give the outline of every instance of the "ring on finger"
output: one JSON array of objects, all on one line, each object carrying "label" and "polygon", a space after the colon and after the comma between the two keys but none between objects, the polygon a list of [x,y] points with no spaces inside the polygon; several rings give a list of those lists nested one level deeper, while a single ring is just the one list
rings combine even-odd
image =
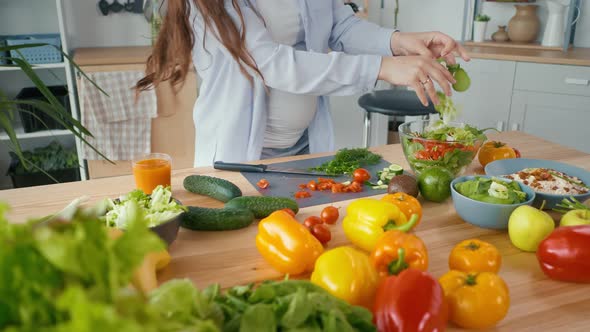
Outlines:
[{"label": "ring on finger", "polygon": [[424,85],[430,82],[431,82],[431,80],[429,76],[426,80],[419,82],[423,85]]}]

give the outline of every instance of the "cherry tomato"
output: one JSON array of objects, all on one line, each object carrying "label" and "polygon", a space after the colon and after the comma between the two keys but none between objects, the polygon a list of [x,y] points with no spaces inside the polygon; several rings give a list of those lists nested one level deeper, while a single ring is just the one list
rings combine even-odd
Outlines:
[{"label": "cherry tomato", "polygon": [[309,189],[313,191],[316,191],[317,189],[317,185],[315,181],[313,180],[312,180],[308,182],[307,187]]},{"label": "cherry tomato", "polygon": [[311,216],[304,220],[303,225],[309,229],[311,230],[313,226],[318,225],[316,224],[321,224],[323,223],[321,219],[319,217],[315,216]]},{"label": "cherry tomato", "polygon": [[287,213],[293,217],[295,217],[295,215],[296,215],[294,211],[289,208],[283,208],[285,209],[280,210],[285,212]]},{"label": "cherry tomato", "polygon": [[311,232],[317,239],[320,243],[324,244],[330,241],[331,239],[331,233],[329,229],[324,225],[320,224],[316,224],[311,228]]},{"label": "cherry tomato", "polygon": [[303,198],[307,198],[311,197],[311,194],[309,192],[303,191],[297,191],[294,195],[295,198],[298,199]]},{"label": "cherry tomato", "polygon": [[329,182],[322,182],[318,184],[317,189],[321,191],[327,190],[331,190],[333,184]]},{"label": "cherry tomato", "polygon": [[365,169],[361,168],[357,169],[353,172],[353,181],[356,182],[363,183],[369,180],[371,177],[370,173]]},{"label": "cherry tomato", "polygon": [[269,183],[266,179],[262,179],[257,182],[257,186],[262,189],[265,189],[269,187]]},{"label": "cherry tomato", "polygon": [[335,224],[337,221],[339,217],[339,209],[333,206],[328,206],[321,211],[320,217],[323,222],[327,224]]},{"label": "cherry tomato", "polygon": [[300,189],[306,189],[307,188],[307,184],[299,184],[298,187]]}]

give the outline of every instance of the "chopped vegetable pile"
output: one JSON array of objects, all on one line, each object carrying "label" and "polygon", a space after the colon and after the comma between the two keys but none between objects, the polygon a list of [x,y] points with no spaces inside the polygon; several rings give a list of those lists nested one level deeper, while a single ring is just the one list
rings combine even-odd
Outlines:
[{"label": "chopped vegetable pile", "polygon": [[108,199],[108,211],[103,218],[108,226],[126,229],[130,220],[134,220],[138,214],[145,218],[149,227],[156,226],[172,219],[184,212],[186,208],[181,205],[171,198],[172,193],[169,187],[157,186],[149,196],[140,190],[135,190],[117,199]]},{"label": "chopped vegetable pile", "polygon": [[326,162],[319,166],[311,168],[311,170],[324,172],[331,175],[351,174],[358,168],[377,164],[381,161],[381,156],[372,152],[364,148],[346,149],[346,148],[338,151],[332,160]]},{"label": "chopped vegetable pile", "polygon": [[461,194],[472,199],[484,202],[496,204],[517,204],[526,201],[527,197],[526,193],[522,191],[518,183],[514,181],[508,182],[493,178],[486,178],[476,177],[475,179],[455,184],[455,189]]}]

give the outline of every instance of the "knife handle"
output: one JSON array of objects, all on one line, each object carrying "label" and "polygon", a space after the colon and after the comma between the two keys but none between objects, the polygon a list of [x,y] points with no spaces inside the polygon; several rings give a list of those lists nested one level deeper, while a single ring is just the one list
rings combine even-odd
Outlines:
[{"label": "knife handle", "polygon": [[230,171],[247,172],[261,173],[265,172],[267,166],[263,164],[259,164],[255,165],[251,164],[233,163],[228,163],[221,161],[214,161],[214,168],[220,170]]}]

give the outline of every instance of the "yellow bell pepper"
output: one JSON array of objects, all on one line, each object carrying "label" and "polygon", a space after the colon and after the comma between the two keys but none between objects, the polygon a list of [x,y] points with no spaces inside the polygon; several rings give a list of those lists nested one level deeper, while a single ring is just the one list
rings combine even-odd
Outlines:
[{"label": "yellow bell pepper", "polygon": [[[139,266],[134,270],[131,283],[136,290],[146,293],[158,287],[158,285],[156,273],[166,267],[170,263],[171,257],[167,250],[164,250],[156,252],[151,252],[146,255],[140,266]],[[116,239],[123,235],[123,231],[115,228],[109,228],[108,233],[111,238]]]},{"label": "yellow bell pepper", "polygon": [[388,202],[366,198],[353,201],[347,208],[347,214],[343,221],[343,227],[346,237],[355,245],[364,250],[369,252],[373,250],[378,240],[385,231],[394,230],[398,230],[404,232],[411,230],[416,224],[419,218],[418,214],[413,214],[408,222],[404,213],[395,205]]},{"label": "yellow bell pepper", "polygon": [[256,237],[256,246],[258,250],[263,257],[269,264],[282,273],[295,275],[312,271],[316,260],[320,256],[323,251],[323,246],[307,229],[288,213],[284,211],[275,211],[266,218],[260,221],[258,227],[258,233]]},{"label": "yellow bell pepper", "polygon": [[353,305],[360,305],[372,310],[376,292],[379,282],[379,276],[376,270],[371,263],[368,254],[349,246],[343,246],[328,251],[323,254],[317,259],[314,270],[311,276],[311,282],[323,288],[333,295]]}]

